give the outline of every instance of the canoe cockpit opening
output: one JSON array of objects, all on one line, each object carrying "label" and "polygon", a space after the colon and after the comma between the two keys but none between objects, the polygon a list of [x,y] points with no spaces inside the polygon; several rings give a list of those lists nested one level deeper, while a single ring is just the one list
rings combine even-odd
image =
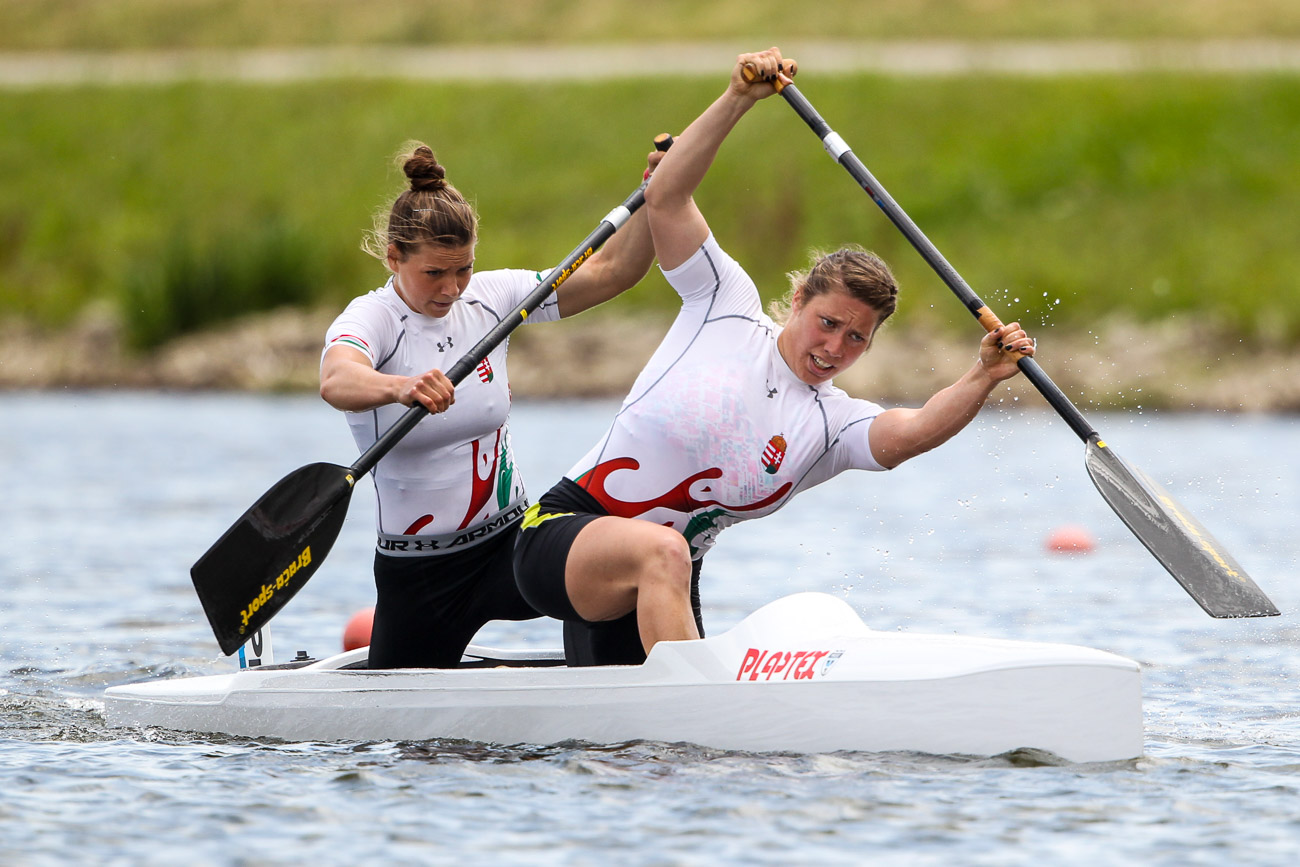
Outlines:
[{"label": "canoe cockpit opening", "polygon": [[[461,669],[512,668],[544,668],[563,667],[567,664],[562,649],[541,649],[513,650],[470,645],[466,650],[457,668]],[[367,648],[361,648],[336,657],[337,665],[326,666],[335,670],[369,670]],[[292,661],[279,664],[260,665],[256,664],[242,671],[267,671],[299,669],[320,661],[300,650]]]},{"label": "canoe cockpit opening", "polygon": [[484,655],[467,651],[457,668],[464,669],[491,668],[507,667],[516,668],[546,668],[567,666],[563,651],[522,651],[516,652],[491,649],[479,649]]}]

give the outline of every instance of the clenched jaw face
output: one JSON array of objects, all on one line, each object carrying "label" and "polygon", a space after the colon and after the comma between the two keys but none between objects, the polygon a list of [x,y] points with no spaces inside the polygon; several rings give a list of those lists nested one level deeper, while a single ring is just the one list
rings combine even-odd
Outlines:
[{"label": "clenched jaw face", "polygon": [[853,364],[870,346],[875,332],[880,323],[879,314],[867,304],[852,297],[841,287],[805,299],[803,291],[796,293],[791,306],[791,314],[778,340],[778,348],[785,362],[800,380],[811,385],[824,383]]}]

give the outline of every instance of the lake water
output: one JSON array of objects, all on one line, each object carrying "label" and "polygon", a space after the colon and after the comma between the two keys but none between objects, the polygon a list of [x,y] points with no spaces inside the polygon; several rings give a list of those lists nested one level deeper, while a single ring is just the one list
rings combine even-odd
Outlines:
[{"label": "lake water", "polygon": [[[1074,766],[1015,754],[990,758],[904,754],[759,755],[653,743],[513,747],[455,742],[336,744],[265,741],[107,728],[101,711],[104,687],[145,678],[227,670],[189,583],[188,567],[272,482],[306,462],[350,463],[356,454],[342,418],[314,397],[57,392],[1,394],[0,452],[6,469],[0,519],[0,863],[7,864],[481,864],[1291,864],[1300,852],[1300,645],[1299,418],[1132,412],[1091,418],[1115,451],[1165,484],[1232,552],[1285,613],[1279,618],[1219,622],[1206,616],[1115,518],[1086,477],[1081,443],[1055,415],[1014,405],[990,408],[959,439],[888,474],[851,473],[809,493],[774,517],[728,530],[708,560],[703,589],[707,627],[715,634],[781,594],[810,589],[840,594],[876,629],[970,634],[1090,645],[1136,659],[1143,667],[1146,753],[1133,762]],[[274,622],[277,655],[333,653],[349,615],[371,603],[372,493],[363,483],[327,564]],[[519,461],[535,497],[602,431],[615,403],[519,403],[512,422]],[[556,623],[491,625],[478,640],[495,645],[558,645]],[[1098,542],[1093,553],[1067,556],[1046,551],[1046,536],[1066,523],[1085,526]]]}]

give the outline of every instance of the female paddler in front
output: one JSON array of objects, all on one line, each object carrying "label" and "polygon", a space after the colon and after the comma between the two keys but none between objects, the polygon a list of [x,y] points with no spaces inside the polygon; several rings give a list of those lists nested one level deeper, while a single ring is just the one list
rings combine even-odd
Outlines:
[{"label": "female paddler in front", "polygon": [[[400,194],[364,245],[392,271],[386,285],[352,301],[328,329],[320,373],[320,394],[333,407],[345,411],[358,448],[364,451],[418,400],[431,412],[372,471],[377,499],[378,549],[373,563],[377,594],[369,655],[370,668],[454,667],[477,630],[491,619],[520,620],[541,616],[520,597],[512,573],[513,541],[528,501],[512,453],[507,421],[510,403],[506,361],[507,343],[503,341],[455,390],[443,371],[467,352],[535,289],[546,273],[529,270],[474,271],[479,219],[474,209],[445,178],[445,170],[428,147],[416,144],[401,160],[410,188]],[[635,285],[649,271],[653,249],[642,209],[525,321],[548,321],[579,313]],[[663,155],[655,151],[648,157],[651,171]]]},{"label": "female paddler in front", "polygon": [[[948,440],[972,420],[997,384],[1017,374],[1017,359],[1033,353],[1033,342],[1015,322],[983,337],[975,363],[959,380],[931,397],[921,408],[888,408],[845,395],[831,380],[866,353],[880,325],[895,309],[897,286],[886,264],[872,254],[851,247],[818,257],[808,272],[795,279],[784,328],[763,313],[757,289],[742,267],[722,250],[692,198],[728,132],[757,101],[774,94],[776,72],[796,73],[776,48],[739,57],[725,92],[678,137],[646,190],[646,208],[660,268],[683,300],[679,315],[626,398],[608,431],[554,488],[528,510],[515,550],[516,576],[525,598],[545,614],[565,620],[570,663],[637,663],[656,642],[700,637],[698,566],[722,529],[738,521],[772,514],[799,493],[848,469],[887,470]],[[639,631],[639,647],[597,624],[632,617]],[[760,74],[751,84],[741,72],[748,65]]]}]

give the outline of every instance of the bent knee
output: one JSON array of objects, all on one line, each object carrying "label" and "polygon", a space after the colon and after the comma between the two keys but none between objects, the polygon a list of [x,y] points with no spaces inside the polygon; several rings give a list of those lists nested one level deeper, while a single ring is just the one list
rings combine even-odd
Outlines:
[{"label": "bent knee", "polygon": [[644,543],[640,584],[683,589],[689,592],[691,576],[691,563],[689,546],[684,537],[669,528],[653,526],[654,533],[648,533]]}]

